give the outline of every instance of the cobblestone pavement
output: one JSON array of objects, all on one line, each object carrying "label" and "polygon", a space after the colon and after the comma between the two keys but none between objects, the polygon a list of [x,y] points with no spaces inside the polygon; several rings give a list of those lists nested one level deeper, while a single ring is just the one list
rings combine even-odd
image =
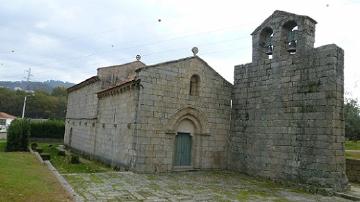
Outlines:
[{"label": "cobblestone pavement", "polygon": [[67,180],[81,197],[81,201],[297,201],[301,202],[306,201],[348,201],[342,198],[309,194],[297,189],[285,187],[266,180],[262,180],[250,177],[237,173],[226,171],[199,171],[195,172],[182,172],[159,174],[137,174],[130,172],[117,172],[105,173],[83,174],[70,174],[64,175]]}]

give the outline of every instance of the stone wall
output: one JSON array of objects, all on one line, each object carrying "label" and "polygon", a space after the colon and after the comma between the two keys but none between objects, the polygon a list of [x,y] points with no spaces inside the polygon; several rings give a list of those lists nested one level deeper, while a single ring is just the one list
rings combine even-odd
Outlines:
[{"label": "stone wall", "polygon": [[96,94],[101,88],[101,82],[96,82],[83,87],[68,94],[67,110],[66,117],[68,119],[85,119],[83,118],[89,119],[96,118],[97,116],[97,107],[98,101],[97,94]]},{"label": "stone wall", "polygon": [[99,103],[99,109],[97,125],[95,149],[95,156],[100,159],[112,165],[118,165],[127,167],[131,166],[133,155],[133,145],[135,114],[137,105],[138,93],[137,87],[130,88],[127,88],[118,93],[100,98]]},{"label": "stone wall", "polygon": [[360,160],[356,159],[346,159],[346,173],[348,178],[350,182],[354,182],[359,183],[360,181]]},{"label": "stone wall", "polygon": [[97,82],[87,85],[68,94],[67,112],[66,114],[65,127],[64,144],[78,150],[88,154],[93,154],[93,150],[94,140],[96,130],[97,110],[98,100],[96,93],[101,89],[101,84],[98,80]]},{"label": "stone wall", "polygon": [[[187,120],[193,123],[194,131],[192,135],[193,142],[192,147],[192,168],[197,169],[226,168],[226,159],[227,137],[229,133],[230,113],[231,112],[230,103],[232,85],[225,80],[202,60],[197,57],[193,57],[142,68],[138,73],[138,77],[141,81],[142,86],[140,95],[137,122],[137,137],[134,143],[137,147],[137,151],[136,170],[143,172],[160,172],[173,170],[175,137],[179,129],[179,122],[183,120]],[[200,79],[199,95],[190,95],[190,78],[194,75],[198,75]]]},{"label": "stone wall", "polygon": [[117,85],[125,81],[126,81],[130,80],[134,78],[136,74],[135,71],[137,69],[145,66],[145,64],[139,61],[138,61],[133,62],[124,64],[106,67],[98,68],[97,73],[100,79],[102,84],[102,88],[105,89],[109,87]]},{"label": "stone wall", "polygon": [[65,129],[64,144],[69,147],[84,154],[88,155],[92,157],[94,155],[95,135],[96,131],[97,123],[96,119],[68,119],[66,120]]},{"label": "stone wall", "polygon": [[257,43],[261,28],[272,27],[274,49],[279,48],[284,50],[275,50],[272,60],[257,53],[250,64],[235,66],[235,79],[233,95],[233,114],[231,146],[231,155],[228,166],[246,173],[275,179],[288,180],[323,187],[329,187],[335,190],[343,190],[348,182],[345,173],[343,100],[344,88],[343,64],[344,54],[343,50],[335,45],[328,45],[317,48],[313,48],[307,44],[313,44],[313,38],[303,41],[299,40],[297,46],[300,51],[293,54],[288,53],[282,44],[286,44],[281,36],[286,20],[296,20],[299,30],[299,34],[314,32],[314,21],[308,20],[307,16],[299,16],[283,12],[275,12],[253,35],[253,52],[262,51]]}]

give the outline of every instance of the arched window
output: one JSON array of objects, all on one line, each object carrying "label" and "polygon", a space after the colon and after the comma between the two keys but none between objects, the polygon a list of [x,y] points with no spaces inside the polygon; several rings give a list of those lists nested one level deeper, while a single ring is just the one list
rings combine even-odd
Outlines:
[{"label": "arched window", "polygon": [[260,39],[259,44],[263,51],[268,57],[270,59],[272,58],[273,50],[274,47],[272,41],[273,35],[273,31],[270,27],[266,27],[261,31],[260,35]]},{"label": "arched window", "polygon": [[190,80],[190,92],[189,94],[193,96],[197,96],[199,95],[200,81],[200,77],[197,75],[193,75]]},{"label": "arched window", "polygon": [[298,26],[296,22],[294,21],[289,21],[285,23],[282,28],[282,41],[285,41],[285,49],[288,53],[293,54],[297,53],[296,52],[297,45],[298,41]]}]

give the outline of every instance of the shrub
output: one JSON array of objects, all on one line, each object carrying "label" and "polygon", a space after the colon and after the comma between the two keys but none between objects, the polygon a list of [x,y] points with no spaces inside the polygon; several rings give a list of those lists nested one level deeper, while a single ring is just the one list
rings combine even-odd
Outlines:
[{"label": "shrub", "polygon": [[31,137],[40,138],[50,138],[63,139],[65,130],[65,124],[63,120],[46,120],[48,121],[36,122],[31,122]]},{"label": "shrub", "polygon": [[36,143],[32,143],[31,145],[31,149],[34,150],[36,150],[38,146],[38,144]]},{"label": "shrub", "polygon": [[27,151],[28,149],[27,147],[29,143],[30,129],[30,124],[29,120],[23,119],[17,119],[13,121],[12,121],[8,129],[7,136],[7,140],[6,151]]},{"label": "shrub", "polygon": [[80,163],[79,156],[75,154],[71,154],[67,156],[66,159],[67,163],[72,164],[76,164]]}]

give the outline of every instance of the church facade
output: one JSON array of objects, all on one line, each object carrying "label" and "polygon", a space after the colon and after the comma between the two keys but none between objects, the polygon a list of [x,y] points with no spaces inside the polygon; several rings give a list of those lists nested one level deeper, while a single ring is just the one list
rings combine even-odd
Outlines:
[{"label": "church facade", "polygon": [[280,11],[276,11],[252,33],[253,41],[253,63],[235,66],[234,85],[227,81],[198,56],[190,57],[149,66],[139,61],[121,65],[99,68],[96,76],[90,78],[68,89],[68,102],[64,143],[73,150],[110,164],[139,172],[161,172],[200,169],[232,169],[252,175],[282,180],[289,180],[343,191],[347,184],[345,172],[343,103],[343,50],[335,45],[330,45],[314,48],[315,32],[315,21],[309,17]]}]

